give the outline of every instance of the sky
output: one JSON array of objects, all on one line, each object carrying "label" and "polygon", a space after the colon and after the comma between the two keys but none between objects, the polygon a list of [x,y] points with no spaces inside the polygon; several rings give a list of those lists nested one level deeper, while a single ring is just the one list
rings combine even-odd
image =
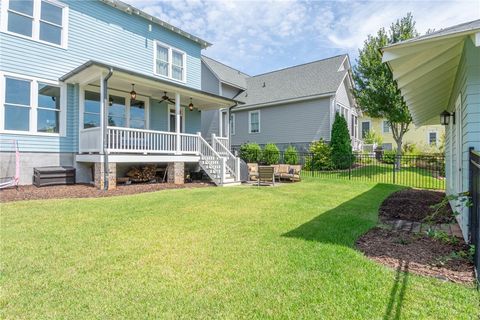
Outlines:
[{"label": "sky", "polygon": [[429,29],[437,30],[464,22],[480,19],[480,0],[434,1],[350,1],[346,0],[328,1],[271,0],[257,1],[171,0],[164,1],[154,0],[123,0],[128,3],[213,44],[202,53],[250,75],[254,75],[341,54],[348,53],[353,65],[358,56],[358,51],[369,34],[374,34],[382,27],[388,28],[393,22],[411,12],[416,22],[417,31],[422,35]]}]

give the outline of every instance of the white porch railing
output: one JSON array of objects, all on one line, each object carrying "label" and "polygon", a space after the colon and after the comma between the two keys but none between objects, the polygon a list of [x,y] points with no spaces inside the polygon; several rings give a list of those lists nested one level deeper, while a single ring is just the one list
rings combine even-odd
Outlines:
[{"label": "white porch railing", "polygon": [[[230,142],[229,138],[225,137],[219,137],[215,135],[216,141],[217,143],[221,143],[225,148],[229,150],[230,148]],[[212,139],[213,141],[213,138]]]},{"label": "white porch railing", "polygon": [[[128,153],[159,154],[163,153],[172,154],[178,154],[199,155],[199,136],[196,134],[191,134],[181,133],[177,136],[175,132],[169,132],[127,128],[109,126],[107,129],[107,141],[106,148],[109,153]],[[100,153],[102,150],[102,142],[101,131],[99,127],[80,130],[79,149],[80,153]],[[177,139],[180,139],[179,149],[177,151]]]},{"label": "white porch railing", "polygon": [[228,138],[217,137],[215,134],[212,134],[212,147],[218,154],[226,159],[226,168],[234,177],[236,181],[239,180],[239,176],[240,168],[239,170],[240,163],[239,161],[240,159],[234,156],[229,149],[225,144],[229,145]]}]

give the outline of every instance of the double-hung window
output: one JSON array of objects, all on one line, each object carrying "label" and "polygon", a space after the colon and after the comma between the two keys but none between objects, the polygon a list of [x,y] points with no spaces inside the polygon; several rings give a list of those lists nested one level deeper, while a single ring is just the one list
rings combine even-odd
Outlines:
[{"label": "double-hung window", "polygon": [[42,134],[59,134],[64,127],[64,114],[62,114],[62,105],[66,103],[61,99],[64,98],[63,87],[58,84],[44,80],[33,78],[25,78],[8,74],[2,77],[0,82],[4,87],[0,89],[5,91],[4,99],[0,103],[0,112],[2,120],[0,124],[1,130],[10,131],[17,133]]},{"label": "double-hung window", "polygon": [[54,133],[59,133],[60,125],[60,87],[52,85],[39,82],[38,85],[38,95],[37,118],[37,132]]},{"label": "double-hung window", "polygon": [[1,30],[14,34],[62,47],[66,47],[66,29],[68,17],[67,8],[64,4],[54,0],[7,0],[4,5],[7,6],[6,16],[2,16]]},{"label": "double-hung window", "polygon": [[383,129],[382,127],[383,133],[390,133],[390,125],[388,121],[387,120],[383,120],[382,125]]},{"label": "double-hung window", "polygon": [[428,141],[429,145],[431,145],[436,146],[437,144],[437,132],[435,131],[430,131],[428,134]]},{"label": "double-hung window", "polygon": [[230,135],[235,135],[235,125],[236,127],[235,118],[235,114],[230,114]]},{"label": "double-hung window", "polygon": [[249,114],[249,133],[260,133],[260,111],[258,110],[256,111],[250,111]]},{"label": "double-hung window", "polygon": [[154,52],[155,59],[155,68],[154,72],[155,74],[183,82],[186,82],[186,53],[179,50],[158,42],[156,42],[155,47],[155,54]]}]

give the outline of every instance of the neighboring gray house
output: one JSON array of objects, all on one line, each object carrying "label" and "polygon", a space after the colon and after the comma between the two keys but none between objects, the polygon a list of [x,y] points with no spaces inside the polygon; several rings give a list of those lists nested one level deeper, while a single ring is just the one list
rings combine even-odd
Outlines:
[{"label": "neighboring gray house", "polygon": [[[255,142],[261,145],[274,142],[282,150],[293,144],[299,151],[306,151],[311,142],[321,139],[330,142],[331,128],[336,111],[340,113],[347,119],[354,149],[360,149],[358,129],[358,115],[355,102],[351,92],[352,87],[351,68],[348,55],[341,55],[251,77],[207,57],[202,57],[202,89],[246,103],[227,110],[214,111],[202,114],[202,133],[208,135],[215,132],[227,138],[230,134],[232,147],[236,148],[247,142]],[[227,118],[230,110],[230,132],[225,124]],[[203,121],[206,116],[211,116],[211,121]],[[234,96],[226,95],[233,93],[235,88],[238,94]]]},{"label": "neighboring gray house", "polygon": [[[240,71],[232,68],[208,57],[202,55],[202,63],[201,76],[202,90],[208,92],[222,96],[232,98],[238,95],[242,92],[246,90],[246,79],[250,76]],[[202,126],[201,131],[206,140],[210,142],[212,134],[225,138],[229,136],[229,109],[223,109],[221,110],[212,110],[202,112],[201,117]]]}]

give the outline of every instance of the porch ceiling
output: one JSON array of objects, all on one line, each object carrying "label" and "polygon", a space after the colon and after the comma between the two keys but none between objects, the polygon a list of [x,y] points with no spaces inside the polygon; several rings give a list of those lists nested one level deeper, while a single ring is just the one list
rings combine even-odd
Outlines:
[{"label": "porch ceiling", "polygon": [[132,84],[135,84],[135,90],[138,95],[147,96],[160,101],[165,91],[171,99],[175,100],[175,93],[179,93],[181,98],[180,101],[181,105],[188,105],[191,98],[195,108],[202,110],[211,110],[225,108],[233,106],[237,104],[242,104],[241,102],[192,88],[180,83],[177,84],[168,80],[157,77],[145,75],[94,61],[89,61],[60,78],[60,81],[84,85],[94,84],[99,86],[99,79],[101,74],[107,74],[109,70],[113,71],[112,77],[108,81],[108,88],[120,91],[130,92],[132,88]]}]

